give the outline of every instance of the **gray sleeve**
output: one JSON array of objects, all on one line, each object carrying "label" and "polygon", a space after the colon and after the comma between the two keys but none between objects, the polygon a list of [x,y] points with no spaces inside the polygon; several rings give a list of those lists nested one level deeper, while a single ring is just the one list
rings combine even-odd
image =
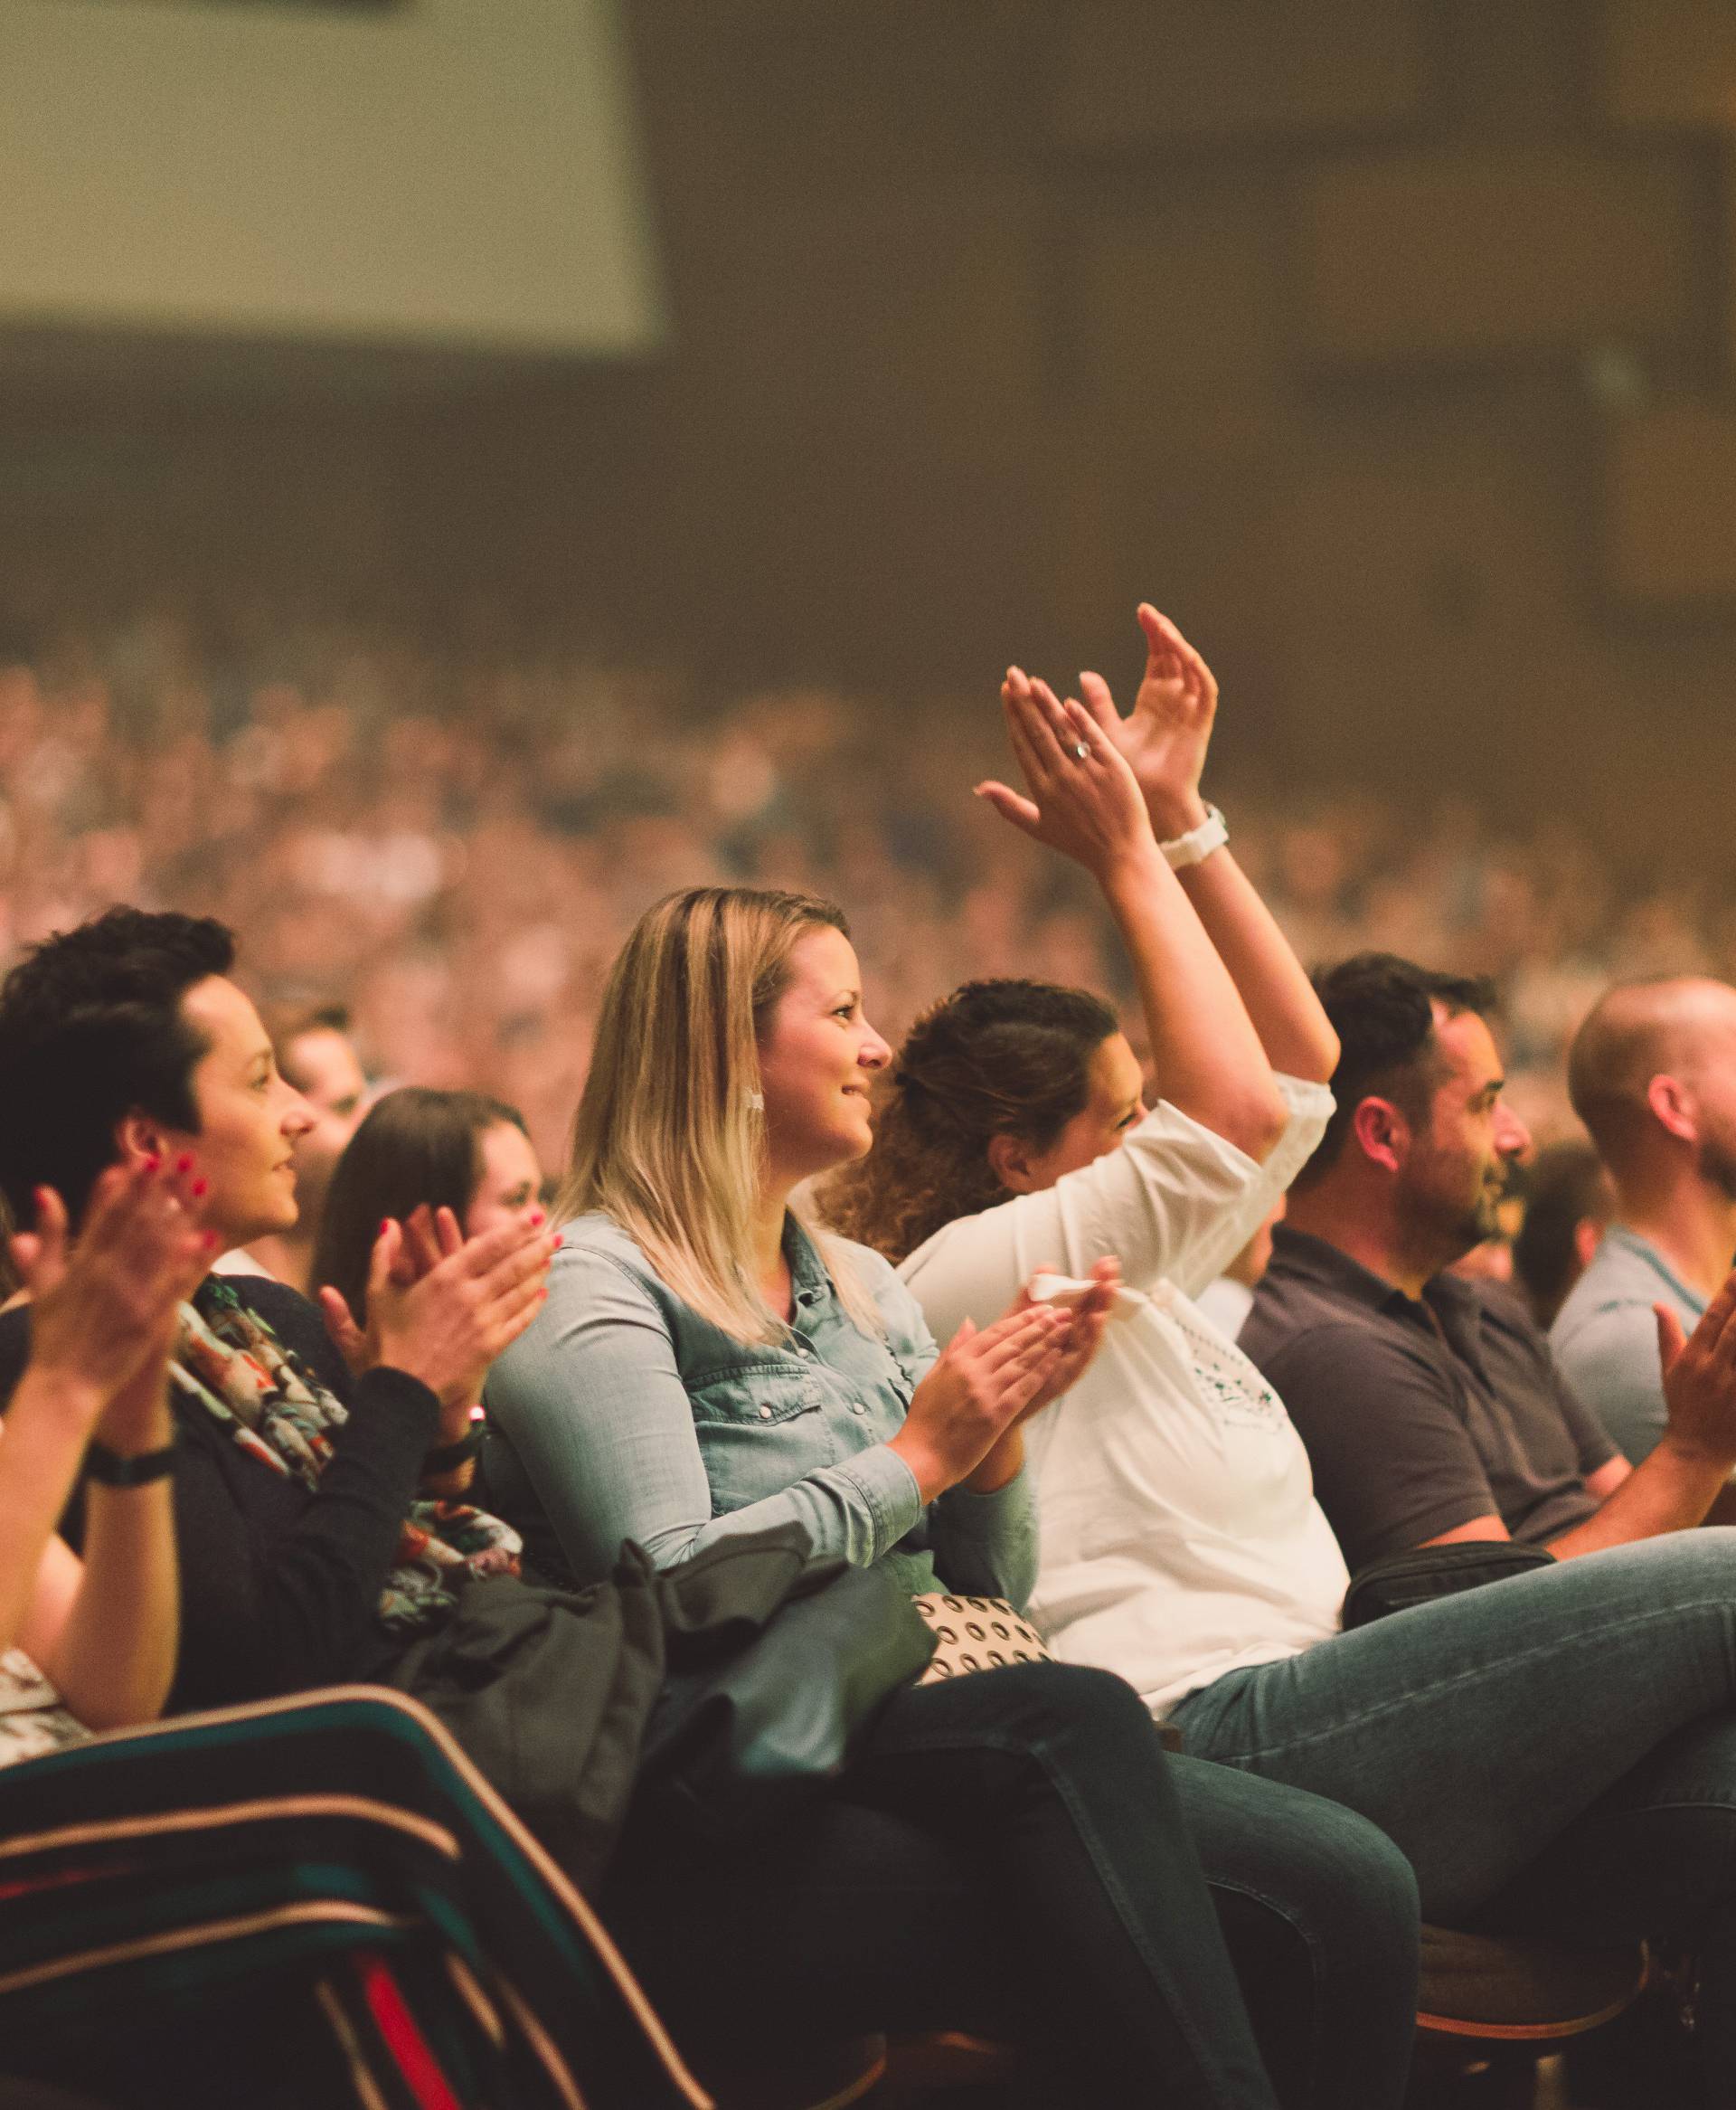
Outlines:
[{"label": "gray sleeve", "polygon": [[[1027,1472],[991,1493],[976,1494],[958,1487],[940,1496],[929,1511],[929,1545],[937,1572],[951,1590],[962,1594],[1005,1597],[1023,1612],[1035,1585],[1038,1562],[1037,1522]],[[904,1282],[880,1256],[851,1248],[867,1275],[887,1329],[888,1343],[913,1386],[926,1376],[939,1354],[921,1310]]]},{"label": "gray sleeve", "polygon": [[555,1256],[548,1303],[532,1328],[496,1364],[487,1385],[487,1404],[533,1483],[575,1575],[605,1574],[628,1538],[666,1568],[720,1541],[796,1521],[807,1531],[816,1556],[840,1556],[865,1566],[891,1549],[916,1524],[921,1509],[916,1481],[901,1457],[882,1444],[807,1474],[781,1492],[714,1518],[710,1486],[670,1334],[656,1302],[631,1273],[607,1256],[569,1247]]},{"label": "gray sleeve", "polygon": [[1037,1522],[1027,1471],[1022,1471],[1013,1481],[991,1494],[976,1494],[958,1487],[941,1496],[930,1510],[931,1540],[936,1570],[950,1589],[962,1594],[1005,1597],[1023,1613],[1035,1586],[1038,1564]]},{"label": "gray sleeve", "polygon": [[1593,1414],[1601,1428],[1634,1465],[1643,1462],[1664,1433],[1666,1423],[1656,1319],[1649,1306],[1625,1302],[1600,1307],[1554,1343],[1555,1362],[1567,1389]]}]

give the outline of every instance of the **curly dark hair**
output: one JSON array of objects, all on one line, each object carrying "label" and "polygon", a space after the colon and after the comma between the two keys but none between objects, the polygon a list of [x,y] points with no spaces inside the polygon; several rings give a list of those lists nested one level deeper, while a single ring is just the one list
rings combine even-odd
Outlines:
[{"label": "curly dark hair", "polygon": [[1119,1025],[1109,1005],[1086,991],[1014,978],[968,982],[925,1013],[911,1028],[879,1088],[874,1146],[868,1157],[835,1173],[819,1192],[822,1210],[833,1226],[898,1263],[948,1223],[994,1206],[1007,1197],[987,1155],[994,1136],[1011,1133],[1041,1151],[1088,1102],[1090,1059]]},{"label": "curly dark hair", "polygon": [[182,998],[193,985],[232,968],[236,945],[229,929],[214,920],[121,906],[37,944],[8,974],[0,989],[0,1190],[15,1221],[33,1221],[35,1187],[53,1186],[76,1222],[98,1177],[118,1156],[118,1126],[135,1110],[173,1129],[194,1132],[199,1124],[190,1078],[207,1045],[182,1013]]}]

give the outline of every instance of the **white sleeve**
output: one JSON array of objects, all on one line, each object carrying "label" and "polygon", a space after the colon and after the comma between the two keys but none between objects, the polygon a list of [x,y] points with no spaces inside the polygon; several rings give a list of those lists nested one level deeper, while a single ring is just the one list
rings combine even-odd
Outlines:
[{"label": "white sleeve", "polygon": [[1179,1264],[1168,1270],[1169,1279],[1187,1296],[1195,1298],[1243,1247],[1316,1150],[1336,1104],[1328,1085],[1273,1073],[1287,1107],[1287,1124],[1278,1140],[1238,1201],[1205,1231]]},{"label": "white sleeve", "polygon": [[1062,1177],[1051,1189],[1019,1197],[946,1226],[905,1260],[898,1271],[916,1296],[937,1339],[944,1343],[967,1316],[981,1326],[997,1318],[1032,1273],[1045,1264],[1077,1277],[1107,1254],[1118,1258],[1128,1286],[1146,1292],[1166,1279],[1190,1295],[1213,1279],[1243,1244],[1316,1146],[1335,1103],[1326,1086],[1278,1077],[1291,1115],[1286,1130],[1263,1166],[1168,1102],[1161,1102],[1132,1130],[1119,1148]]}]

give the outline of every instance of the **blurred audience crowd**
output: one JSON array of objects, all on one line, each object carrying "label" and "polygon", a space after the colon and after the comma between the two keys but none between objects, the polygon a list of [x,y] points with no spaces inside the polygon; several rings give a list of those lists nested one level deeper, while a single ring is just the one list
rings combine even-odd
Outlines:
[{"label": "blurred audience crowd", "polygon": [[[1015,972],[1117,991],[1137,1046],[1141,1036],[1119,952],[1094,893],[963,794],[975,777],[1006,768],[991,668],[979,697],[876,701],[807,689],[722,698],[694,679],[563,663],[473,666],[339,633],[284,631],[249,656],[212,662],[175,622],[153,620],[105,640],[16,651],[0,669],[0,958],[118,899],[214,915],[248,932],[250,979],[267,1001],[347,1005],[371,1070],[384,1079],[496,1091],[524,1110],[539,1151],[554,1160],[588,1058],[603,972],[638,913],[672,887],[723,879],[815,889],[849,903],[876,1017],[895,1039],[932,995],[970,976]],[[1691,971],[1736,978],[1736,906],[1704,890],[1622,869],[1560,811],[1520,835],[1496,833],[1472,805],[1301,788],[1282,799],[1218,774],[1210,788],[1232,813],[1238,852],[1306,963],[1375,947],[1496,981],[1514,1104],[1541,1140],[1571,1126],[1561,1066],[1567,1040],[1595,996],[1612,979]]]}]

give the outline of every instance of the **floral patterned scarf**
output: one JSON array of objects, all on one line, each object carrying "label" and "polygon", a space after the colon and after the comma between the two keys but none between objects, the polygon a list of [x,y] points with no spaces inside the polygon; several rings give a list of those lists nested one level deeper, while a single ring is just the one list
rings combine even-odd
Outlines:
[{"label": "floral patterned scarf", "polygon": [[[332,1454],[332,1438],[349,1418],[348,1411],[222,1278],[212,1277],[181,1310],[171,1376],[183,1394],[204,1408],[239,1447],[273,1471],[315,1490]],[[412,1502],[401,1531],[396,1564],[388,1575],[379,1608],[382,1623],[397,1631],[421,1629],[456,1605],[456,1587],[467,1578],[518,1571],[522,1540],[505,1523],[468,1504],[419,1498]]]}]

